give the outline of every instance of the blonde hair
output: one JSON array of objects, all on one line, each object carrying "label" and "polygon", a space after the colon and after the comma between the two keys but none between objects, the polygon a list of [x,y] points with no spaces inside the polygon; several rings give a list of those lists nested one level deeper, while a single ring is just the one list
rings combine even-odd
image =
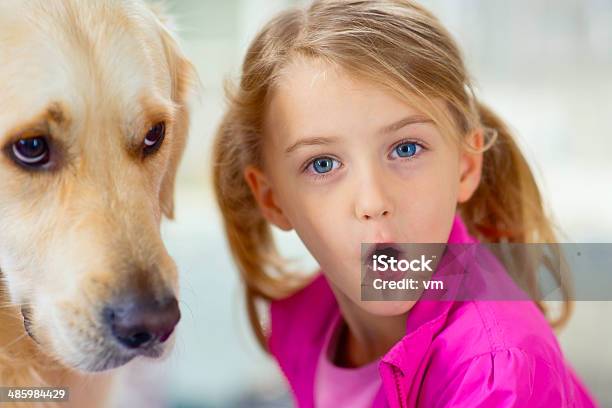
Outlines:
[{"label": "blonde hair", "polygon": [[[483,148],[483,172],[481,182],[471,199],[459,205],[458,210],[470,232],[482,242],[540,243],[556,243],[552,224],[545,213],[540,193],[531,170],[504,122],[491,110],[477,100],[460,52],[452,37],[431,13],[412,1],[400,0],[362,0],[358,1],[322,0],[313,2],[307,9],[294,8],[284,11],[265,25],[250,45],[243,64],[239,87],[227,91],[229,105],[215,137],[213,153],[213,182],[231,252],[236,261],[245,285],[246,302],[252,327],[261,345],[266,349],[266,338],[257,308],[258,300],[269,301],[286,297],[304,285],[306,278],[288,272],[275,246],[270,225],[261,214],[243,175],[246,165],[263,167],[262,154],[263,118],[274,86],[286,65],[297,57],[316,58],[341,68],[349,73],[377,83],[417,106],[427,108],[435,122],[461,140],[471,129],[486,128],[492,136]],[[568,300],[568,292],[564,292],[563,310],[553,326],[560,325],[569,317],[571,304]],[[448,109],[439,109],[433,99],[444,100]],[[546,314],[545,306],[539,301],[540,309]]]}]

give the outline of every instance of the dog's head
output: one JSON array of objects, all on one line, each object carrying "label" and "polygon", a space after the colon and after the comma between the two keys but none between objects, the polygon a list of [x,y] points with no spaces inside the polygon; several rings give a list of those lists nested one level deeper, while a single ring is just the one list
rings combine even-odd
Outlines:
[{"label": "dog's head", "polygon": [[188,125],[187,98],[195,73],[157,13],[139,0],[7,0],[0,2],[0,266],[2,283],[12,303],[22,309],[26,331],[43,349],[65,365],[86,371],[100,371],[118,366],[138,355],[157,356],[163,353],[179,317],[177,271],[160,238],[161,215],[172,218],[174,177],[185,143]]}]

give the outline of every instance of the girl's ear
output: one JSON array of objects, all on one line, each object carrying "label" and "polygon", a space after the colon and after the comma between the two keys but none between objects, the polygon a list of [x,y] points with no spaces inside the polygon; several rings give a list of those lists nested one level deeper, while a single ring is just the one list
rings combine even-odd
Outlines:
[{"label": "girl's ear", "polygon": [[483,129],[477,129],[468,135],[465,142],[479,152],[477,153],[472,152],[461,147],[461,154],[459,166],[459,182],[458,195],[457,200],[459,204],[469,200],[480,183],[482,171],[483,154],[481,150],[484,144]]},{"label": "girl's ear", "polygon": [[250,165],[244,169],[244,177],[265,219],[282,230],[287,231],[293,229],[291,222],[287,218],[278,204],[271,184],[267,176],[259,169],[254,166]]}]

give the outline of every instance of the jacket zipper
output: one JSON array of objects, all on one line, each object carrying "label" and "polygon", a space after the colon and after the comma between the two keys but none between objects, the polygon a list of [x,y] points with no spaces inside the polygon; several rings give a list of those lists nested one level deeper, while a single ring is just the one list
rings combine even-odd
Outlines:
[{"label": "jacket zipper", "polygon": [[393,375],[395,382],[396,389],[399,402],[399,407],[405,407],[405,402],[403,398],[402,391],[401,383],[400,382],[400,378],[402,375],[401,371],[395,366],[393,365],[391,366],[393,374]]}]

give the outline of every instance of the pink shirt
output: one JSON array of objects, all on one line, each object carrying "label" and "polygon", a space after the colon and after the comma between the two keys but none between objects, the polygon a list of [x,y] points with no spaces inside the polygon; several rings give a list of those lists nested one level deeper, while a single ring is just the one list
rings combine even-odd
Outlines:
[{"label": "pink shirt", "polygon": [[381,386],[381,381],[378,371],[379,359],[358,368],[345,368],[334,365],[331,361],[331,354],[337,347],[339,331],[343,323],[342,316],[338,313],[325,336],[325,338],[316,369],[316,387],[315,392],[316,406],[322,408],[336,408],[342,406],[354,408],[362,408],[371,407],[375,397]]},{"label": "pink shirt", "polygon": [[[382,385],[374,398],[373,407],[577,407],[592,407],[596,404],[564,357],[554,334],[544,316],[532,301],[428,301],[420,299],[407,315],[406,335],[380,359],[378,370]],[[299,407],[315,407],[315,385],[316,369],[325,341],[325,337],[339,312],[338,305],[323,274],[319,274],[308,286],[290,297],[270,303],[271,331],[268,338],[268,346],[290,385],[295,401]],[[460,217],[456,215],[448,243],[468,243],[476,241],[468,232]]]}]

